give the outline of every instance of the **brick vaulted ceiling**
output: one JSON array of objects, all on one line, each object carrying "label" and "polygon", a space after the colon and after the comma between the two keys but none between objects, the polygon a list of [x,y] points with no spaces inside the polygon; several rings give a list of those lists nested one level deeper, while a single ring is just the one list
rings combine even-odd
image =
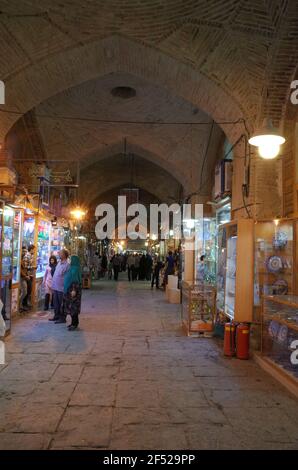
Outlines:
[{"label": "brick vaulted ceiling", "polygon": [[[108,93],[109,80],[129,81],[137,90],[135,113],[138,119],[186,120],[234,120],[245,117],[251,127],[268,112],[277,123],[282,122],[292,79],[298,60],[298,9],[296,0],[171,0],[87,0],[83,2],[76,0],[0,0],[0,78],[6,83],[6,105],[3,109],[24,113],[34,108],[37,115],[46,112],[59,114],[69,112],[116,118],[124,115],[132,119],[132,100],[123,101],[121,109]],[[190,178],[179,164],[183,160],[176,143],[183,141],[183,130],[163,130],[164,138],[157,134],[161,131],[152,128],[150,132],[131,127],[127,129],[113,129],[91,124],[78,127],[73,122],[37,119],[48,158],[77,153],[88,162],[118,153],[123,136],[127,135],[135,153],[153,162],[170,169],[174,177],[183,185],[189,185]],[[19,116],[0,112],[0,133],[2,139]],[[199,154],[203,154],[208,134],[206,127],[192,134]],[[221,125],[224,131],[232,141],[237,126]],[[95,89],[98,93],[91,105],[92,93]],[[221,139],[216,125],[217,143]],[[151,99],[154,91],[156,102]]]}]

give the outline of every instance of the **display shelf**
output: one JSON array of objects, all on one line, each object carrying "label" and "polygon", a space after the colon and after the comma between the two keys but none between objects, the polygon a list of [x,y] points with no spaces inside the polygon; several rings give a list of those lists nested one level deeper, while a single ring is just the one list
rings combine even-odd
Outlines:
[{"label": "display shelf", "polygon": [[278,220],[270,220],[260,221],[255,224],[255,251],[254,304],[256,308],[261,306],[261,299],[263,295],[286,295],[294,292],[294,267],[295,263],[294,242],[295,231],[294,226],[294,220],[290,219],[280,219]]},{"label": "display shelf", "polygon": [[216,303],[218,313],[238,322],[251,322],[253,315],[253,261],[254,253],[253,249],[254,241],[253,232],[254,222],[250,219],[241,219],[237,221],[233,221],[219,227],[218,238],[218,256],[217,287],[217,299]]},{"label": "display shelf", "polygon": [[262,330],[261,353],[263,357],[269,360],[282,371],[290,375],[296,383],[298,392],[298,355],[297,351],[298,343],[298,296],[290,295],[270,295],[263,297],[262,308]]},{"label": "display shelf", "polygon": [[193,284],[186,282],[182,282],[182,305],[181,309],[182,319],[182,324],[188,336],[208,335],[212,335],[216,310],[216,291],[214,287],[203,284]]}]

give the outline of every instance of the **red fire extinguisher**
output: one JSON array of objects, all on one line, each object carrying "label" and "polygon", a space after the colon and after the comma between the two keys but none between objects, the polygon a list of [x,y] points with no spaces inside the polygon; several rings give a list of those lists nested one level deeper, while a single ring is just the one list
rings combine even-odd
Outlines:
[{"label": "red fire extinguisher", "polygon": [[237,358],[242,359],[249,359],[249,346],[250,328],[249,324],[240,323],[237,327],[236,332],[236,354]]},{"label": "red fire extinguisher", "polygon": [[226,323],[225,325],[224,340],[224,355],[229,356],[234,356],[235,354],[235,333],[236,327],[234,323]]}]

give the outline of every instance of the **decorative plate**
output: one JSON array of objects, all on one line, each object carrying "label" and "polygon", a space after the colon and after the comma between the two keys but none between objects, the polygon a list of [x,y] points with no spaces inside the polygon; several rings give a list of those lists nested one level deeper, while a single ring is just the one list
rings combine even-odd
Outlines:
[{"label": "decorative plate", "polygon": [[273,285],[273,290],[276,296],[277,295],[286,295],[288,291],[288,285],[287,281],[283,279],[278,279],[280,280],[275,281]]},{"label": "decorative plate", "polygon": [[271,256],[267,258],[266,263],[267,270],[270,272],[275,273],[279,272],[283,267],[282,259],[278,256]]},{"label": "decorative plate", "polygon": [[281,325],[277,335],[277,341],[282,344],[287,340],[288,332],[288,327],[285,325]]},{"label": "decorative plate", "polygon": [[276,249],[280,249],[285,248],[286,244],[287,246],[288,238],[287,233],[283,231],[278,231],[274,237],[273,238],[273,247]]}]

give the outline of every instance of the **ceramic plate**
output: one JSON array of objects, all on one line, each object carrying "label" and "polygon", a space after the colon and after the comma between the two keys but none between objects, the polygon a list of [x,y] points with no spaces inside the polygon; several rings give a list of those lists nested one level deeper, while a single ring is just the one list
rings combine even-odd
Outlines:
[{"label": "ceramic plate", "polygon": [[267,258],[266,263],[267,270],[270,272],[275,273],[279,272],[283,267],[282,259],[278,256],[271,256]]}]

